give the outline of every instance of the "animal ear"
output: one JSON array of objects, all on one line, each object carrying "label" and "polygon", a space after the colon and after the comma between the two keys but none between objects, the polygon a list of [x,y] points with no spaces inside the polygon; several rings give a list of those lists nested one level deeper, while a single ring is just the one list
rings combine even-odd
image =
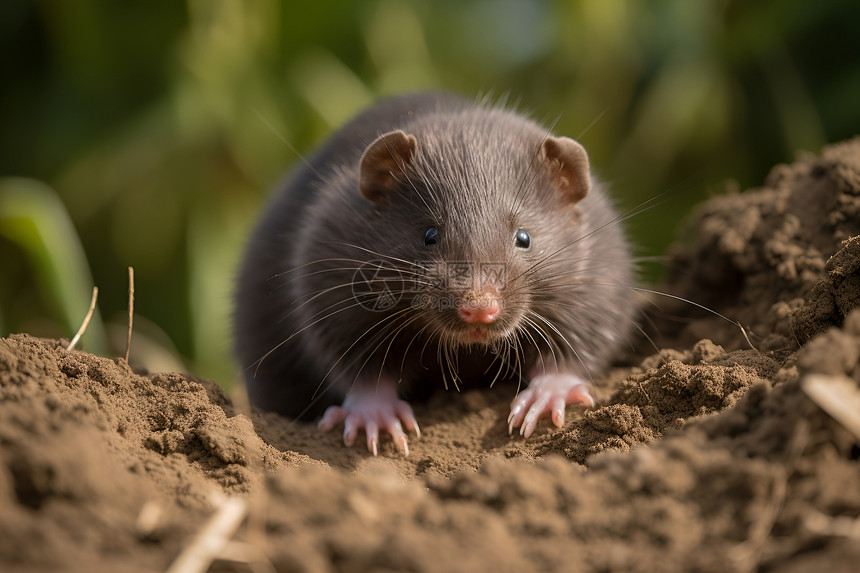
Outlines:
[{"label": "animal ear", "polygon": [[591,180],[588,156],[584,148],[579,143],[569,138],[547,136],[542,145],[542,152],[553,182],[559,191],[563,193],[571,203],[575,204],[584,198],[590,190]]},{"label": "animal ear", "polygon": [[395,189],[397,182],[405,180],[405,168],[412,159],[416,144],[416,138],[399,130],[384,133],[368,146],[361,158],[360,163],[359,189],[362,195],[371,202],[378,204],[385,201],[388,194]]}]

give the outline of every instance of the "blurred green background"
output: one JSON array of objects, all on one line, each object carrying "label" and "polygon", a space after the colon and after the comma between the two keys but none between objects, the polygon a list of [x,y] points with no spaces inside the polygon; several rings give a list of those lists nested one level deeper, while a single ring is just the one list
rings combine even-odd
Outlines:
[{"label": "blurred green background", "polygon": [[119,356],[125,343],[128,265],[136,269],[136,320],[131,359],[152,369],[177,368],[229,384],[237,377],[230,356],[230,297],[239,251],[267,192],[297,157],[290,146],[306,154],[339,124],[383,94],[441,87],[470,96],[504,97],[545,124],[559,118],[555,132],[581,139],[598,174],[610,182],[622,206],[630,207],[670,189],[666,202],[628,222],[642,255],[660,255],[691,205],[730,186],[759,186],[772,164],[793,160],[796,150],[813,150],[860,133],[860,3],[855,0],[579,0],[392,0],[295,2],[219,0],[117,2],[113,0],[37,1],[5,0],[0,5],[0,83],[0,336],[12,332],[71,337],[87,309],[92,284],[100,286],[99,317],[82,340],[85,349]]}]

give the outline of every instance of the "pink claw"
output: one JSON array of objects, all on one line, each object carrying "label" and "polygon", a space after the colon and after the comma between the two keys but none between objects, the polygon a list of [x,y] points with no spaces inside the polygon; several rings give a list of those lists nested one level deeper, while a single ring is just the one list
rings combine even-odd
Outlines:
[{"label": "pink claw", "polygon": [[521,436],[528,438],[534,431],[540,418],[548,413],[555,426],[561,428],[564,423],[564,413],[566,404],[582,403],[590,407],[594,407],[594,401],[589,392],[587,383],[578,377],[571,374],[546,374],[534,377],[528,387],[517,395],[512,402],[511,411],[507,419],[509,434],[512,434],[514,428],[519,427]]},{"label": "pink claw", "polygon": [[403,430],[403,424],[409,430],[414,430],[420,438],[420,431],[412,409],[408,403],[397,398],[396,383],[382,380],[377,384],[357,384],[349,393],[341,406],[331,406],[325,412],[317,427],[324,431],[329,431],[340,423],[344,423],[344,443],[348,448],[353,445],[360,429],[364,429],[367,440],[367,448],[374,456],[378,455],[379,441],[379,429],[384,429],[400,447],[404,454],[408,456],[409,452],[406,435]]}]

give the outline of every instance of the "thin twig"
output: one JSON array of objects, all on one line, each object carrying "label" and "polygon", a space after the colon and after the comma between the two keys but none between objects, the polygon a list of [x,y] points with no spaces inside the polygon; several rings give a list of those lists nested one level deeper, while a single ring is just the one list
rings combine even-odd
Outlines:
[{"label": "thin twig", "polygon": [[803,380],[801,386],[808,397],[855,436],[860,439],[860,391],[853,380],[844,376],[830,376],[819,374],[809,374]]},{"label": "thin twig", "polygon": [[739,328],[743,335],[747,343],[753,351],[758,351],[758,349],[752,343],[746,330],[741,324],[739,321],[735,323]]},{"label": "thin twig", "polygon": [[247,500],[240,497],[227,497],[196,537],[179,555],[172,563],[166,573],[203,573],[208,570],[209,566],[228,545],[232,537],[246,516],[248,508]]},{"label": "thin twig", "polygon": [[98,287],[94,286],[92,297],[89,309],[79,329],[67,347],[67,350],[72,350],[86,330],[94,313],[98,294]]},{"label": "thin twig", "polygon": [[128,311],[128,328],[127,343],[125,355],[125,361],[128,363],[130,351],[131,338],[132,334],[133,322],[134,294],[134,271],[133,267],[128,267],[129,275],[129,288]]}]

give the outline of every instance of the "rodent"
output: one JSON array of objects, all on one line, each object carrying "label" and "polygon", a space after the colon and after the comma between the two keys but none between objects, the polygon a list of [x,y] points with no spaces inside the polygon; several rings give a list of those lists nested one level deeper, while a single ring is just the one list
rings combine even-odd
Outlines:
[{"label": "rodent", "polygon": [[389,98],[369,108],[332,135],[310,159],[294,168],[272,197],[248,243],[239,273],[234,321],[237,352],[253,405],[292,417],[310,418],[324,413],[320,425],[326,431],[344,422],[344,442],[351,446],[361,428],[365,430],[368,448],[376,455],[381,428],[408,454],[405,429],[419,431],[413,411],[403,396],[442,386],[513,380],[522,389],[514,399],[507,424],[528,438],[540,418],[548,414],[559,428],[563,425],[565,404],[577,402],[593,405],[587,382],[616,355],[636,324],[635,265],[617,214],[600,183],[592,177],[585,148],[570,138],[552,136],[546,128],[508,109],[473,102],[448,93],[424,93]]}]

